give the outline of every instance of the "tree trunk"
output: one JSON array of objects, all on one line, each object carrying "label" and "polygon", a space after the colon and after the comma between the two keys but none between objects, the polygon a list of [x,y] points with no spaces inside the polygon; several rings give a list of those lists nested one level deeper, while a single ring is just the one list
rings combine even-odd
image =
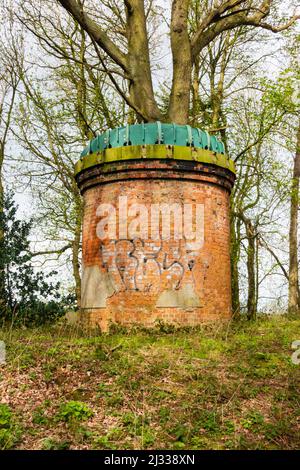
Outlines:
[{"label": "tree trunk", "polygon": [[230,41],[230,33],[227,33],[223,52],[220,67],[220,73],[218,82],[216,87],[213,87],[212,100],[212,129],[218,129],[221,125],[222,106],[224,99],[224,90],[225,76],[226,70],[228,63],[228,52]]},{"label": "tree trunk", "polygon": [[248,289],[247,310],[247,316],[248,320],[255,320],[257,311],[256,310],[256,274],[255,270],[256,262],[256,237],[255,228],[249,219],[247,219],[246,226],[246,234],[248,243],[247,258]]},{"label": "tree trunk", "polygon": [[80,263],[79,259],[80,257],[81,235],[82,219],[82,215],[81,202],[79,199],[79,203],[77,208],[76,227],[74,233],[74,238],[72,244],[72,260],[73,274],[75,282],[75,291],[77,307],[79,310],[81,306],[81,282]]},{"label": "tree trunk", "polygon": [[260,245],[258,235],[256,232],[255,245],[255,312],[259,311],[258,310],[259,294],[259,264],[260,254],[259,249]]},{"label": "tree trunk", "polygon": [[143,0],[129,0],[125,2],[127,18],[127,29],[128,51],[127,59],[130,78],[129,83],[130,99],[141,112],[141,116],[138,116],[139,120],[144,119],[147,115],[147,120],[152,121],[161,120],[162,116],[155,101],[151,74],[149,50],[149,42],[147,33],[145,12]]},{"label": "tree trunk", "polygon": [[1,141],[0,144],[0,316],[5,310],[6,305],[5,286],[5,270],[1,252],[2,248],[2,244],[4,236],[3,218],[4,202],[4,195],[2,177],[2,171],[4,156],[4,151],[3,146]]},{"label": "tree trunk", "polygon": [[200,64],[199,59],[198,57],[195,61],[193,69],[192,91],[192,114],[191,125],[194,127],[198,127],[198,116],[200,108],[199,103],[199,80]]},{"label": "tree trunk", "polygon": [[298,259],[298,219],[299,197],[299,188],[300,166],[300,122],[297,135],[297,144],[296,153],[294,161],[293,175],[291,193],[290,223],[289,240],[289,292],[288,307],[289,313],[294,313],[299,312],[300,305],[299,292],[299,282]]},{"label": "tree trunk", "polygon": [[[257,240],[257,228],[253,224],[249,218],[245,216],[243,212],[240,211],[232,214],[236,217],[244,224],[246,232],[246,236],[248,244],[247,251],[247,276],[248,284],[247,307],[247,316],[248,320],[255,320],[257,312],[257,275],[256,271],[257,265],[256,249],[258,245]],[[233,289],[234,289],[238,288],[238,276],[237,267],[238,257],[233,258],[232,279]],[[234,239],[237,250],[240,245],[240,237],[235,237]],[[233,230],[231,231],[233,237],[236,232]],[[233,290],[233,296],[236,291]],[[234,309],[238,307],[234,305]],[[233,252],[231,256],[233,257]]]},{"label": "tree trunk", "polygon": [[232,311],[235,318],[239,318],[240,314],[240,303],[239,276],[238,265],[240,254],[240,242],[238,232],[236,225],[236,221],[238,223],[240,222],[232,214],[231,221],[231,279],[232,301]]},{"label": "tree trunk", "polygon": [[80,232],[78,235],[76,232],[76,236],[72,244],[72,258],[73,274],[75,281],[75,286],[76,304],[78,309],[80,309],[81,305],[81,282],[80,269],[79,260],[80,238]]},{"label": "tree trunk", "polygon": [[[272,0],[262,0],[259,5],[255,2],[244,2],[240,0],[231,0],[219,2],[198,2],[205,13],[196,26],[194,33],[190,38],[188,28],[188,15],[194,3],[189,0],[172,0],[172,9],[170,33],[173,59],[173,76],[168,115],[167,119],[178,124],[187,124],[189,112],[191,81],[192,66],[202,50],[210,44],[221,34],[241,26],[263,27],[277,33],[288,28],[297,21],[298,15],[294,16],[277,27],[266,23],[265,19],[270,13]],[[130,84],[130,101],[114,80],[114,84],[120,94],[135,111],[142,120],[149,121],[162,120],[163,118],[155,100],[152,83],[149,50],[149,40],[146,27],[145,0],[124,0],[127,17],[126,31],[128,42],[128,47],[126,52],[119,48],[118,43],[110,39],[110,31],[106,32],[94,18],[86,12],[85,2],[78,0],[57,0],[74,18],[90,36],[95,43],[101,48],[124,73]],[[113,32],[114,26],[114,17],[111,22]]]},{"label": "tree trunk", "polygon": [[173,60],[173,76],[168,115],[170,121],[179,124],[187,124],[189,115],[190,93],[191,87],[192,61],[191,46],[187,26],[188,18],[189,0],[174,0],[172,6],[171,29],[171,44]]}]

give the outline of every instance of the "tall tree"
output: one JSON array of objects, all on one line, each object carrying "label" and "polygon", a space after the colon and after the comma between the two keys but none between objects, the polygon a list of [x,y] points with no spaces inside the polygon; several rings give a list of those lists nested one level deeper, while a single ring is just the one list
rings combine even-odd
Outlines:
[{"label": "tall tree", "polygon": [[[74,176],[74,165],[81,150],[87,141],[108,127],[112,127],[122,124],[124,120],[124,109],[110,87],[109,80],[103,70],[89,38],[77,22],[70,17],[62,19],[60,15],[54,13],[49,23],[42,23],[35,6],[27,1],[27,8],[22,11],[27,20],[27,27],[35,31],[35,37],[29,36],[43,55],[42,59],[31,54],[24,64],[18,64],[16,71],[21,80],[23,99],[20,103],[15,125],[15,136],[22,148],[22,157],[16,156],[20,177],[29,183],[38,204],[39,214],[36,218],[40,229],[49,244],[49,248],[37,250],[36,255],[50,256],[62,263],[69,261],[74,279],[77,303],[80,307],[81,289],[80,262],[82,201]],[[42,76],[44,87],[40,86]]]},{"label": "tall tree", "polygon": [[269,82],[269,95],[268,99],[275,104],[277,108],[282,110],[285,115],[285,121],[280,130],[282,144],[289,152],[293,157],[292,171],[291,172],[289,197],[290,203],[289,230],[289,266],[286,275],[288,282],[288,308],[291,313],[300,312],[299,267],[299,252],[298,248],[299,234],[299,220],[298,216],[300,191],[299,187],[300,175],[300,122],[299,118],[300,104],[300,65],[299,61],[300,41],[300,36],[297,35],[292,38],[288,36],[288,46],[285,51],[290,65],[282,71],[277,81]]},{"label": "tall tree", "polygon": [[292,88],[293,88],[291,104],[293,113],[296,119],[295,131],[296,137],[295,154],[293,164],[293,170],[291,188],[290,215],[289,248],[289,295],[288,306],[291,313],[300,312],[299,270],[298,233],[299,221],[298,214],[299,210],[300,192],[299,188],[300,174],[300,118],[296,118],[300,110],[300,61],[299,57],[300,49],[300,34],[294,40],[289,50],[291,58],[291,72],[294,79],[292,82]]},{"label": "tall tree", "polygon": [[300,161],[300,119],[299,121],[296,143],[296,149],[293,166],[293,172],[291,188],[290,217],[289,246],[289,296],[288,305],[290,313],[297,313],[300,309],[299,280],[299,266],[298,243],[298,223],[299,201]]},{"label": "tall tree", "polygon": [[[239,292],[240,279],[239,268],[244,255],[245,261],[245,270],[247,283],[245,290],[247,318],[252,320],[256,318],[260,280],[259,267],[257,263],[259,250],[262,246],[268,250],[267,236],[276,230],[271,216],[282,203],[283,198],[282,189],[287,182],[285,178],[284,165],[278,161],[273,140],[278,128],[282,123],[285,117],[285,111],[277,107],[276,103],[268,102],[265,98],[265,93],[257,91],[256,96],[245,92],[244,97],[240,95],[232,104],[235,118],[230,134],[231,146],[238,170],[237,180],[232,195],[232,264],[233,270],[232,287],[236,289],[234,306],[238,309],[240,303]],[[265,269],[262,269],[262,277],[266,278]],[[242,150],[238,142],[243,142]]]},{"label": "tall tree", "polygon": [[[11,44],[5,35],[2,35],[0,42],[0,61],[1,65],[0,72],[0,242],[1,244],[4,237],[4,228],[1,222],[3,219],[4,195],[3,172],[6,154],[6,149],[10,133],[13,114],[13,110],[15,103],[19,81],[20,80],[15,67],[16,63],[14,54],[11,54],[10,48]],[[0,311],[5,304],[4,284],[5,280],[4,266],[0,261]],[[16,38],[12,40],[18,45],[19,58],[21,64],[23,59],[22,45]],[[6,23],[10,32],[10,37],[13,37],[13,31],[11,22]],[[0,24],[4,23],[4,13],[1,8],[0,13],[3,13],[2,19],[0,20]]]},{"label": "tall tree", "polygon": [[101,17],[107,18],[113,11],[107,8],[104,1],[102,6],[92,1],[72,0],[57,0],[73,17],[89,35],[94,43],[105,56],[109,58],[127,78],[129,94],[125,97],[127,102],[135,111],[140,119],[147,121],[162,120],[171,121],[181,125],[188,122],[193,66],[202,51],[206,48],[221,34],[241,26],[257,27],[276,32],[283,31],[295,23],[300,16],[295,14],[288,20],[281,19],[276,26],[272,21],[272,15],[276,17],[276,9],[278,2],[274,0],[232,0],[216,1],[208,0],[201,2],[201,14],[197,18],[197,22],[191,34],[188,21],[194,3],[189,0],[173,0],[171,8],[171,18],[169,26],[173,67],[173,74],[167,115],[163,116],[155,97],[151,69],[149,41],[147,30],[146,2],[142,0],[124,0],[124,2],[115,2],[120,6],[114,19],[117,23],[121,20],[124,29],[123,38],[127,39],[121,43],[114,37],[112,38],[108,28],[102,27]]},{"label": "tall tree", "polygon": [[[231,227],[232,304],[233,311],[237,316],[240,311],[240,270],[245,268],[248,282],[246,307],[248,318],[255,318],[258,300],[259,277],[257,262],[259,247],[258,239],[261,222],[258,215],[263,213],[268,205],[268,198],[264,193],[265,201],[261,201],[263,189],[267,184],[271,190],[269,179],[263,175],[272,172],[275,181],[275,169],[271,165],[276,159],[276,152],[271,158],[265,155],[266,143],[280,124],[286,111],[277,109],[276,105],[262,102],[261,84],[257,77],[257,69],[270,53],[259,49],[259,45],[266,40],[266,34],[259,30],[249,31],[244,25],[233,30],[223,33],[208,46],[206,53],[202,52],[193,73],[193,83],[192,106],[190,114],[190,123],[221,134],[226,147],[236,162],[238,169],[237,181],[232,196]],[[197,19],[191,18],[191,28],[197,23]],[[195,1],[195,16],[200,14]],[[251,55],[247,54],[250,48],[256,52]],[[246,261],[242,259],[246,250]],[[257,212],[256,206],[260,208]]]}]

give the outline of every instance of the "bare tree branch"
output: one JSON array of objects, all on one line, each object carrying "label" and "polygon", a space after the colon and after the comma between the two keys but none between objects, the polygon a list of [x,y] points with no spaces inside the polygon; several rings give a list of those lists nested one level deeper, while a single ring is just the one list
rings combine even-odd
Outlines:
[{"label": "bare tree branch", "polygon": [[[269,14],[272,3],[272,0],[264,0],[258,8],[252,7],[252,2],[249,2],[249,5],[241,9],[234,9],[238,5],[245,2],[232,0],[221,4],[220,6],[212,10],[212,11],[203,21],[191,41],[193,60],[194,60],[201,50],[217,37],[221,33],[235,28],[242,25],[249,26],[259,27],[273,31],[275,33],[286,30],[296,22],[300,17],[299,15],[293,15],[291,19],[284,24],[279,26],[275,26],[268,24],[263,21]],[[231,9],[233,10],[225,16],[221,14]]]},{"label": "bare tree branch", "polygon": [[128,73],[128,66],[126,56],[118,47],[114,42],[110,40],[108,36],[93,19],[88,16],[84,11],[82,7],[78,1],[74,0],[58,0],[59,3],[65,8],[90,36],[122,69]]}]

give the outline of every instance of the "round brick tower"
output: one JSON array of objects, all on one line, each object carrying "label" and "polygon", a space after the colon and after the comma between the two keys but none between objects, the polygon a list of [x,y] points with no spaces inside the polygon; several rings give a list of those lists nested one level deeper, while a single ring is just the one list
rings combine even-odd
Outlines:
[{"label": "round brick tower", "polygon": [[194,326],[206,320],[230,318],[231,312],[230,247],[229,198],[235,178],[234,164],[224,153],[224,145],[216,137],[198,129],[172,124],[151,123],[128,126],[108,131],[90,142],[76,165],[76,179],[84,199],[83,234],[82,241],[83,263],[82,290],[82,319],[92,325],[98,324],[103,331],[107,330],[111,322],[124,325],[139,324],[150,326],[159,320],[181,326]]}]

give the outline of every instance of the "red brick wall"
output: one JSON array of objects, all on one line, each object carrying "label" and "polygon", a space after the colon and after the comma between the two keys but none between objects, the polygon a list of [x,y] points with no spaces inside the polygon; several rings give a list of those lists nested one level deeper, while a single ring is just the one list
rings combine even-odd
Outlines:
[{"label": "red brick wall", "polygon": [[[104,331],[112,321],[125,325],[138,323],[148,326],[153,325],[158,319],[179,325],[196,325],[205,320],[222,319],[230,318],[231,312],[229,193],[229,189],[232,183],[232,175],[215,172],[207,165],[200,171],[196,168],[191,171],[179,172],[175,165],[173,170],[168,161],[168,175],[155,162],[138,164],[146,171],[137,171],[137,165],[132,165],[126,172],[114,171],[106,177],[104,185],[100,170],[82,178],[81,184],[84,189],[83,252],[83,278],[82,311],[83,318],[93,324],[98,323]],[[127,196],[129,206],[133,203],[144,204],[148,209],[154,203],[204,204],[204,243],[201,248],[190,252],[185,240],[158,240],[142,239],[112,240],[100,241],[96,232],[100,217],[96,214],[98,206],[103,203],[108,203],[118,207],[119,196]],[[151,178],[147,178],[147,165],[151,165],[152,171]]]}]

